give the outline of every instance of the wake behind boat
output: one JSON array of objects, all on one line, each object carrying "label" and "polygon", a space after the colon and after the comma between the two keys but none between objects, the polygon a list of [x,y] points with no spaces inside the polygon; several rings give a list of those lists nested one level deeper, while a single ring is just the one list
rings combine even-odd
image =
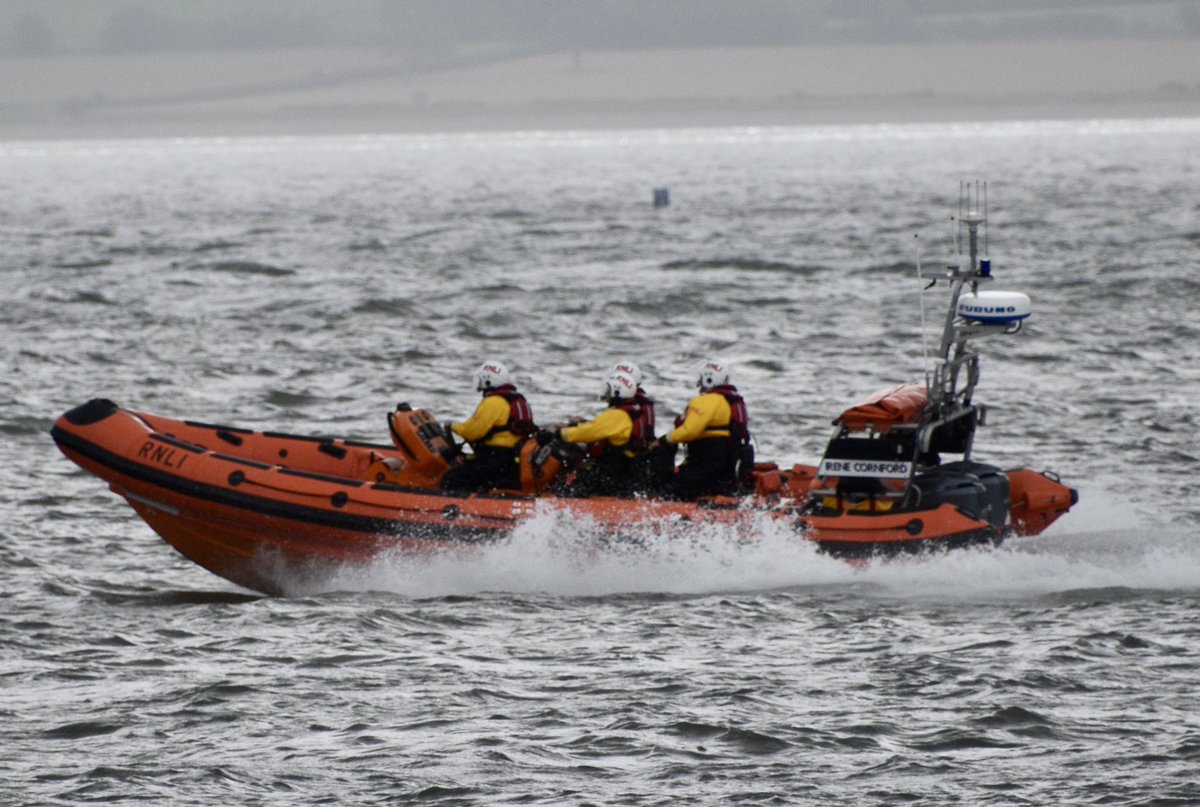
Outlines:
[{"label": "wake behind boat", "polygon": [[258,431],[173,418],[126,409],[106,399],[94,399],[59,416],[51,433],[60,450],[83,469],[108,482],[161,537],[189,559],[234,583],[269,594],[281,593],[289,581],[395,551],[425,553],[505,539],[520,524],[547,508],[562,509],[592,522],[605,534],[687,530],[691,525],[713,523],[751,529],[764,518],[779,521],[832,556],[855,558],[1000,543],[1009,535],[1039,533],[1077,502],[1077,494],[1051,474],[1025,469],[1003,471],[972,457],[974,431],[986,421],[986,409],[972,400],[979,377],[979,358],[970,345],[977,339],[1018,333],[1031,308],[1025,294],[982,289],[991,279],[991,263],[977,254],[982,213],[970,211],[959,217],[968,234],[968,261],[948,271],[949,301],[936,365],[923,384],[901,384],[870,396],[837,417],[824,455],[817,466],[756,462],[728,494],[674,502],[651,494],[627,497],[566,495],[577,457],[568,445],[527,440],[520,449],[520,488],[468,494],[441,490],[440,481],[455,460],[451,439],[430,412],[403,404],[387,416],[391,444]]}]

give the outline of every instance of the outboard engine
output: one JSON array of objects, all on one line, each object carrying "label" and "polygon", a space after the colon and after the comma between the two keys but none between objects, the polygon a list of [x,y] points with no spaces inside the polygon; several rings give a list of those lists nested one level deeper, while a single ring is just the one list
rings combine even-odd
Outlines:
[{"label": "outboard engine", "polygon": [[1009,481],[1007,475],[998,467],[968,460],[941,465],[917,476],[913,480],[909,506],[913,509],[934,508],[944,503],[951,504],[972,517],[989,523],[1000,535],[1006,530],[1009,513]]}]

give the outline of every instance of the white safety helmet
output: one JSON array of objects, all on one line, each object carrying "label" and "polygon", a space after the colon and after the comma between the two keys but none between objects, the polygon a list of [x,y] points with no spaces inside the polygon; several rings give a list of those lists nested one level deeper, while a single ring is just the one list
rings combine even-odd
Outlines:
[{"label": "white safety helmet", "polygon": [[627,360],[622,360],[615,364],[610,373],[623,373],[632,378],[636,386],[641,386],[643,377],[641,370],[637,364]]},{"label": "white safety helmet", "polygon": [[631,400],[635,398],[637,393],[637,385],[633,377],[626,373],[613,371],[609,374],[604,384],[602,399],[606,401],[621,400]]},{"label": "white safety helmet", "polygon": [[511,383],[511,376],[506,366],[498,361],[490,360],[484,362],[475,373],[476,390],[481,392],[491,390]]},{"label": "white safety helmet", "polygon": [[707,391],[716,387],[730,384],[730,376],[728,371],[720,361],[713,359],[708,359],[693,366],[696,386],[702,391]]}]

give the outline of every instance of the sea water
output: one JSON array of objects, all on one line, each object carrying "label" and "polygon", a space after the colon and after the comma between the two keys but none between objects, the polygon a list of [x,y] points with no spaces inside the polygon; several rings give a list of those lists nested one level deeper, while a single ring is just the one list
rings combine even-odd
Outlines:
[{"label": "sea water", "polygon": [[[0,576],[0,803],[322,804],[1199,804],[1200,506],[1197,499],[1200,300],[1200,119],[840,127],[497,133],[350,137],[0,143],[0,358]],[[47,433],[56,415],[94,396],[165,415],[256,428],[387,442],[385,415],[400,400],[460,419],[476,404],[470,375],[485,357],[508,362],[542,424],[596,412],[603,372],[622,357],[640,362],[664,425],[687,404],[690,364],[706,355],[724,358],[748,402],[760,460],[815,462],[837,413],[874,389],[923,379],[945,310],[944,284],[920,291],[954,261],[960,184],[985,180],[994,288],[1029,293],[1035,312],[1021,333],[980,343],[983,373],[975,399],[990,406],[975,457],[1002,466],[1052,470],[1081,492],[1080,505],[1043,534],[990,550],[855,567],[820,555],[775,524],[737,535],[711,529],[614,548],[586,522],[547,511],[497,545],[420,561],[397,555],[267,599],[213,576],[174,553],[118,498],[59,454]],[[654,188],[669,188],[670,205],[654,207]]]}]

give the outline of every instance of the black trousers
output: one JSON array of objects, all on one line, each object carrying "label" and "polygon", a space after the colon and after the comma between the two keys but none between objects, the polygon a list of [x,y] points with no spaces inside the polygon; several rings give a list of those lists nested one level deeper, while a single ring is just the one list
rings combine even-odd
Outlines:
[{"label": "black trousers", "polygon": [[509,490],[520,490],[520,471],[518,451],[514,448],[504,448],[489,446],[473,447],[474,454],[458,465],[452,466],[443,477],[441,488],[449,490],[474,491],[487,491],[495,488]]},{"label": "black trousers", "polygon": [[575,497],[608,496],[620,497],[633,495],[646,487],[641,476],[636,473],[641,464],[625,455],[621,449],[608,449],[599,458],[588,458],[580,465],[572,482],[559,490],[560,495]]},{"label": "black trousers", "polygon": [[733,440],[722,438],[708,438],[687,443],[687,455],[683,464],[679,466],[674,476],[667,481],[662,492],[667,499],[690,500],[701,496],[733,494],[736,486],[737,445]]}]

